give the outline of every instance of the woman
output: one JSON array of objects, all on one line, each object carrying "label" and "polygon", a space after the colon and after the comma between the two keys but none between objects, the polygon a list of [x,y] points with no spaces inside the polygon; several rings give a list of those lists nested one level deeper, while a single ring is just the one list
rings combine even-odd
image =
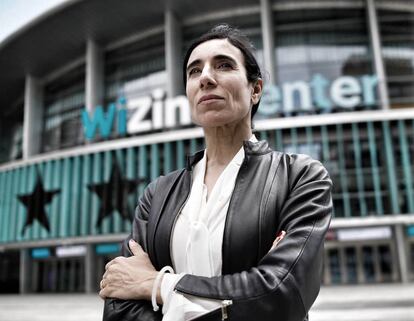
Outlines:
[{"label": "woman", "polygon": [[[193,43],[185,56],[183,73],[193,121],[204,129],[206,149],[189,158],[186,168],[159,178],[148,186],[138,203],[131,236],[124,242],[124,256],[109,262],[102,280],[100,296],[105,299],[104,320],[253,320],[303,321],[319,291],[324,237],[329,225],[331,213],[331,182],[325,169],[320,163],[304,155],[295,155],[272,151],[266,141],[257,141],[252,132],[251,120],[259,105],[263,85],[260,69],[252,53],[252,47],[247,38],[237,30],[225,25],[219,25]],[[164,274],[167,266],[173,266],[176,273]],[[157,304],[163,304],[162,311],[157,311]]]}]

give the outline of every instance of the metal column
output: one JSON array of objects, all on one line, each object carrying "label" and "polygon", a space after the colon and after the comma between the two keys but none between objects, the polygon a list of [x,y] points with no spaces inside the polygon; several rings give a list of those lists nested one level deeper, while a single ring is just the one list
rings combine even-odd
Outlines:
[{"label": "metal column", "polygon": [[31,278],[32,272],[30,268],[30,259],[29,250],[27,249],[21,249],[20,252],[20,266],[19,277],[20,281],[19,288],[19,293],[21,294],[25,294],[29,292],[30,290]]},{"label": "metal column", "polygon": [[389,98],[387,85],[386,74],[384,63],[381,51],[381,41],[376,10],[374,0],[366,0],[367,8],[367,13],[369,26],[369,30],[374,62],[375,69],[378,79],[378,90],[379,96],[381,103],[382,109],[389,109]]},{"label": "metal column", "polygon": [[404,229],[405,225],[399,224],[395,226],[396,249],[397,250],[398,264],[400,279],[401,283],[408,283],[409,281],[408,262],[407,258],[408,254],[408,251],[404,235]]},{"label": "metal column", "polygon": [[27,159],[34,155],[38,154],[40,151],[43,122],[43,87],[38,79],[30,75],[26,75],[25,86],[24,109],[23,136],[23,159]]},{"label": "metal column", "polygon": [[181,26],[175,14],[170,10],[166,10],[165,15],[165,60],[167,75],[167,93],[169,97],[173,97],[184,93],[183,84],[180,67],[182,64],[181,58],[182,52],[182,37]]},{"label": "metal column", "polygon": [[97,289],[96,270],[95,266],[96,258],[94,247],[94,244],[88,244],[87,246],[87,250],[85,258],[85,292],[88,293],[95,293]]},{"label": "metal column", "polygon": [[273,22],[272,9],[271,4],[269,0],[260,0],[261,24],[263,39],[264,67],[266,72],[268,72],[270,78],[269,80],[269,84],[273,85],[277,83],[276,68],[276,61],[274,41],[273,28]]},{"label": "metal column", "polygon": [[92,111],[98,106],[103,104],[104,92],[104,60],[103,51],[99,45],[93,40],[87,40],[86,61],[86,67],[85,100],[86,108],[88,112]]}]

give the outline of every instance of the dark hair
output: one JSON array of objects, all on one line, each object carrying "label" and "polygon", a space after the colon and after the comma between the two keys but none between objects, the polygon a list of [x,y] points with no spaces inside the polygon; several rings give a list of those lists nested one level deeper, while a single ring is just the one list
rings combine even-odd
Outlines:
[{"label": "dark hair", "polygon": [[[239,29],[231,27],[227,24],[218,24],[206,33],[202,35],[191,44],[184,57],[183,68],[183,74],[184,86],[186,86],[187,81],[186,68],[189,58],[193,50],[200,44],[213,39],[227,39],[232,45],[236,47],[242,52],[244,59],[244,64],[247,75],[247,79],[249,83],[254,83],[262,77],[259,65],[252,52],[256,50],[246,35],[242,33]],[[260,104],[260,99],[252,108],[251,117],[253,118]]]}]

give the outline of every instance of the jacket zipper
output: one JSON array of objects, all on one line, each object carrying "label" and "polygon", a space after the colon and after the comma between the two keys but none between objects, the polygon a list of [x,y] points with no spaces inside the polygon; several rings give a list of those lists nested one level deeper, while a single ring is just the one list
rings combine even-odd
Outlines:
[{"label": "jacket zipper", "polygon": [[190,196],[192,183],[192,179],[193,175],[191,170],[190,175],[190,186],[189,191],[184,202],[181,206],[177,214],[175,215],[171,230],[170,231],[170,245],[169,243],[170,256],[172,253],[172,237],[175,226],[179,216],[187,202]]},{"label": "jacket zipper", "polygon": [[227,308],[228,306],[232,305],[232,300],[223,300],[222,303],[221,311],[222,315],[222,320],[224,320],[228,319],[228,315]]}]

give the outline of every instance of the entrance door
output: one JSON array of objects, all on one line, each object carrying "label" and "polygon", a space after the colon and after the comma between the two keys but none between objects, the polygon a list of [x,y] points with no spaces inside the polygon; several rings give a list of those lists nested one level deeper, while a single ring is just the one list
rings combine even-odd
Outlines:
[{"label": "entrance door", "polygon": [[344,284],[371,283],[394,282],[398,280],[397,267],[393,262],[397,262],[396,254],[392,250],[391,242],[382,244],[340,244],[328,247],[325,253],[324,276],[324,284]]},{"label": "entrance door", "polygon": [[34,278],[32,284],[33,292],[62,292],[66,293],[71,292],[84,292],[84,273],[85,275],[84,266],[84,261],[83,256],[79,258],[73,258],[61,259],[53,258],[42,260],[37,260],[33,262],[34,266]]}]

